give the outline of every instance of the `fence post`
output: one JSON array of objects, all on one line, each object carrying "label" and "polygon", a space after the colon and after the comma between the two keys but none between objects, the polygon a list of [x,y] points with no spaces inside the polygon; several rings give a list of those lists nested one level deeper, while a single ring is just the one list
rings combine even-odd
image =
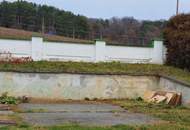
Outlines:
[{"label": "fence post", "polygon": [[165,58],[164,53],[165,55],[164,51],[164,47],[163,40],[154,40],[154,46],[152,56],[152,63],[155,64],[164,64],[164,56]]},{"label": "fence post", "polygon": [[101,40],[96,40],[95,47],[95,62],[105,62],[106,59],[105,58],[106,44],[106,42]]},{"label": "fence post", "polygon": [[43,38],[39,37],[32,37],[31,46],[32,44],[32,59],[35,61],[41,61],[43,58]]}]

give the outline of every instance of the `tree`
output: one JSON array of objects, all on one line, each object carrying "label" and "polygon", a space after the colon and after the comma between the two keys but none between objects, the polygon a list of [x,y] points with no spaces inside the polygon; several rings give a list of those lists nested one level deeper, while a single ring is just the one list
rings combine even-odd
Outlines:
[{"label": "tree", "polygon": [[166,41],[165,43],[167,47],[167,64],[170,65],[185,69],[190,70],[190,14],[182,14],[171,18],[168,23],[166,28],[164,32],[164,37]]},{"label": "tree", "polygon": [[20,0],[14,2],[10,2],[4,1],[0,3],[0,25],[4,27],[17,28],[37,32],[41,32],[52,35],[54,34],[58,35],[62,35],[77,38],[104,39],[109,42],[127,44],[137,44],[139,45],[144,44],[140,39],[148,39],[145,44],[148,44],[151,39],[155,37],[162,37],[162,32],[166,22],[164,21],[141,21],[137,20],[132,17],[128,17],[120,18],[114,17],[110,19],[93,19],[85,17],[86,16],[76,15],[71,12],[66,11],[58,9],[54,7],[45,5],[38,5],[34,3],[29,2]]},{"label": "tree", "polygon": [[73,34],[73,30],[79,30],[76,32],[79,37],[83,38],[88,36],[88,32],[89,28],[87,20],[87,18],[83,16],[75,15],[73,13],[64,11],[51,6],[42,5],[39,5],[25,1],[20,1],[10,2],[4,1],[0,3],[0,25],[6,27],[12,27],[26,30],[35,31],[42,31],[49,34],[55,34],[68,36],[72,36]]}]

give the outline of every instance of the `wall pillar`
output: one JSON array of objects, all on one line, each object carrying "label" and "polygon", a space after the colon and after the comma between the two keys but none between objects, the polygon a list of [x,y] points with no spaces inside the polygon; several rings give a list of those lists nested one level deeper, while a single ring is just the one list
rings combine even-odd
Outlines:
[{"label": "wall pillar", "polygon": [[164,53],[165,55],[164,50],[164,45],[162,40],[154,40],[154,46],[152,56],[152,63],[155,64],[164,64],[164,56],[165,58]]},{"label": "wall pillar", "polygon": [[31,46],[32,44],[32,59],[35,61],[39,61],[43,60],[43,38],[39,37],[32,37]]},{"label": "wall pillar", "polygon": [[97,40],[96,39],[95,48],[95,62],[105,62],[106,59],[105,58],[106,44],[106,42],[105,41]]}]

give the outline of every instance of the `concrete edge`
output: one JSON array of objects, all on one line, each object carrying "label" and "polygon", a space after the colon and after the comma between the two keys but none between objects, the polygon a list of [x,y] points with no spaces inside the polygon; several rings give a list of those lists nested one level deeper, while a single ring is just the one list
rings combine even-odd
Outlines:
[{"label": "concrete edge", "polygon": [[186,86],[190,88],[190,83],[180,80],[177,79],[173,77],[164,75],[162,75],[158,76],[172,81],[173,82]]},{"label": "concrete edge", "polygon": [[100,75],[105,76],[118,76],[116,75],[121,76],[145,76],[156,77],[161,78],[161,77],[169,80],[176,83],[186,86],[190,88],[190,83],[177,79],[174,77],[161,74],[146,74],[138,73],[140,74],[124,73],[101,73],[85,72],[65,72],[67,71],[63,72],[34,72],[18,71],[15,70],[11,71],[0,71],[1,72],[7,73],[5,72],[12,73],[21,73],[25,74],[27,73],[32,74],[36,73],[37,74],[70,74],[75,75],[73,74],[80,75],[98,75],[102,76]]},{"label": "concrete edge", "polygon": [[6,70],[1,71],[0,69],[0,72],[7,72],[12,73],[10,72],[15,73],[23,73],[23,74],[27,73],[31,73],[44,74],[71,74],[75,75],[73,74],[89,75],[110,75],[111,77],[111,75],[115,76],[113,75],[118,76],[116,75],[123,76],[121,75],[125,76],[129,75],[127,76],[151,76],[160,77],[159,75],[155,74],[146,74],[138,73],[140,74],[136,73],[138,74],[126,73],[107,73],[109,72],[105,73],[89,72],[69,72],[65,71],[59,72],[54,72],[42,71],[36,72],[32,71],[34,72],[27,71],[29,72],[25,71],[14,70],[8,71],[10,70],[6,71]]}]

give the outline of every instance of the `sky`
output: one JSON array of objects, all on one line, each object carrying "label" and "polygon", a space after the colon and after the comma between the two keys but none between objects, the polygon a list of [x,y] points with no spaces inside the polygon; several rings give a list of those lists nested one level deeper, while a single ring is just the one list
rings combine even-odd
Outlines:
[{"label": "sky", "polygon": [[[177,0],[27,0],[25,1],[34,2],[40,4],[44,4],[54,6],[60,9],[73,12],[75,14],[80,14],[86,16],[90,18],[101,18],[106,19],[114,17],[123,17],[127,16],[129,17],[133,17],[140,20],[153,20],[168,19],[176,13],[176,6]],[[190,12],[190,0],[179,0],[180,2],[180,13],[186,13]],[[7,0],[10,1],[15,1],[13,0]]]}]

